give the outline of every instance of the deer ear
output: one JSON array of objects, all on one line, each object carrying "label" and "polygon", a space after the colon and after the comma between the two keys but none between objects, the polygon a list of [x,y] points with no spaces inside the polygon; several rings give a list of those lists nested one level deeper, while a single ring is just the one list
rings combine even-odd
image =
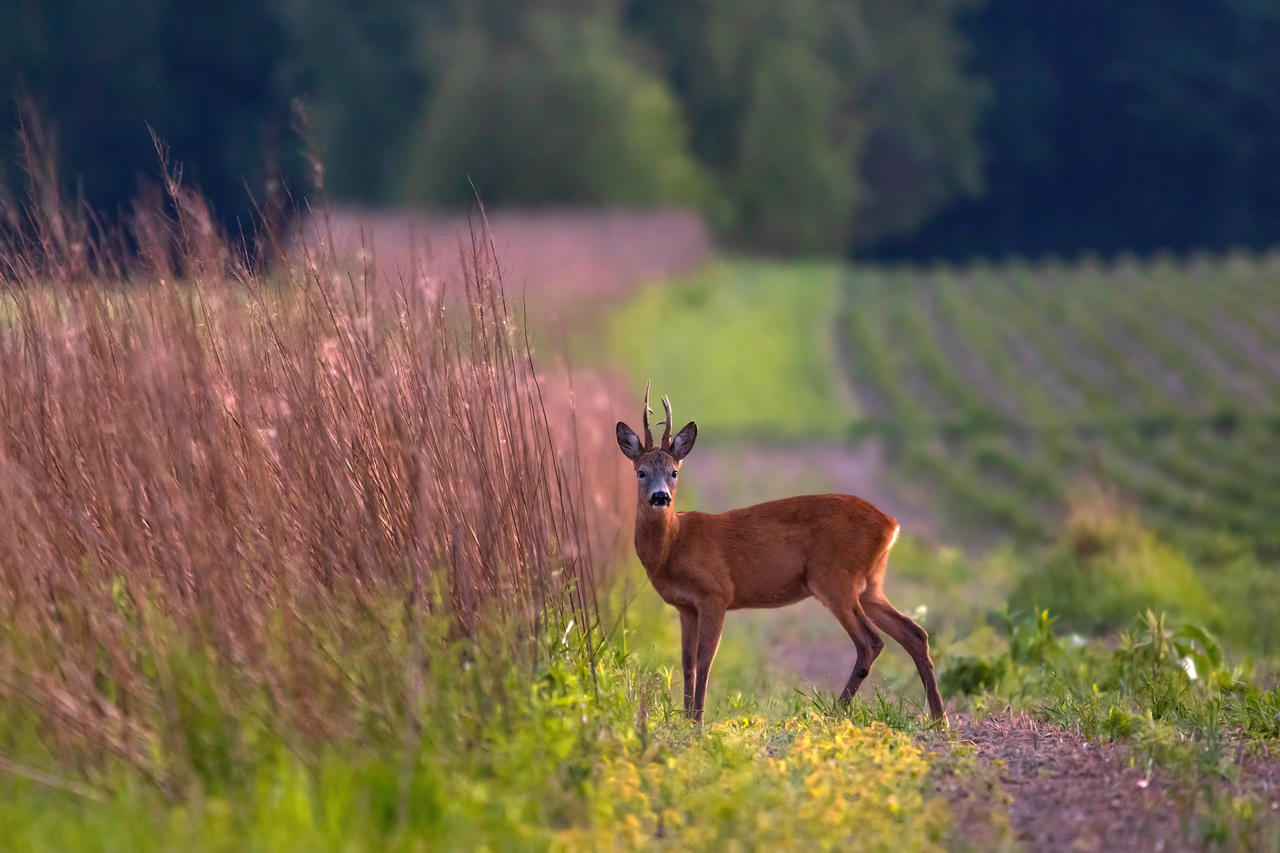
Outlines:
[{"label": "deer ear", "polygon": [[638,460],[643,453],[643,449],[640,439],[632,429],[623,422],[619,421],[616,426],[616,435],[618,444],[623,454],[632,461]]},{"label": "deer ear", "polygon": [[672,441],[671,446],[671,452],[674,459],[679,461],[689,454],[693,447],[697,436],[697,428],[696,423],[691,421],[682,428]]}]

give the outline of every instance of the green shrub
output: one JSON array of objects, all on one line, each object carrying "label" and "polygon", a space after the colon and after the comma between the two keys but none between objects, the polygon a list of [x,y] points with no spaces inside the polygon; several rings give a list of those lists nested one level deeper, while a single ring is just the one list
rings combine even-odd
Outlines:
[{"label": "green shrub", "polygon": [[975,694],[994,688],[999,682],[1001,670],[995,663],[970,655],[961,655],[949,661],[943,669],[939,682],[940,689],[946,696]]},{"label": "green shrub", "polygon": [[1238,553],[1213,564],[1212,572],[1206,572],[1205,583],[1213,598],[1231,617],[1218,627],[1224,638],[1243,644],[1261,654],[1273,654],[1280,649],[1280,622],[1276,618],[1276,602],[1280,601],[1280,573],[1275,565],[1266,566],[1252,553]]},{"label": "green shrub", "polygon": [[1063,538],[1044,563],[1033,563],[1011,591],[1010,607],[1021,609],[1048,608],[1060,618],[1064,626],[1090,633],[1114,631],[1129,623],[1136,614],[1148,609],[1168,612],[1195,621],[1217,625],[1222,622],[1222,612],[1211,600],[1205,587],[1186,557],[1141,526],[1132,516],[1107,504],[1077,508],[1068,522]]},{"label": "green shrub", "polygon": [[1201,625],[1177,622],[1148,610],[1122,632],[1118,649],[1077,637],[1059,637],[1053,627],[1056,620],[1047,612],[1006,614],[1001,618],[1009,643],[1002,653],[942,660],[943,679],[952,695],[969,694],[975,710],[1010,707],[1027,710],[1091,739],[1131,740],[1138,757],[1160,764],[1196,768],[1215,776],[1232,777],[1250,744],[1273,743],[1280,737],[1280,689],[1266,689],[1251,679],[1248,666],[1233,665],[1216,637]]}]

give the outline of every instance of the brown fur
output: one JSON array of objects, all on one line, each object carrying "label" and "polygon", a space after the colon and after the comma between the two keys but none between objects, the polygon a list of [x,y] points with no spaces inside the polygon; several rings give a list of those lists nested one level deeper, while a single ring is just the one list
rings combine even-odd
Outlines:
[{"label": "brown fur", "polygon": [[[933,718],[945,719],[925,632],[918,624],[894,608],[882,591],[889,552],[900,530],[896,521],[867,501],[851,495],[829,494],[791,497],[718,514],[674,511],[675,484],[680,462],[692,447],[692,437],[670,451],[639,445],[628,426],[618,424],[619,444],[637,468],[639,495],[635,528],[635,549],[657,593],[680,612],[682,627],[682,660],[686,714],[697,720],[702,720],[707,682],[728,610],[784,606],[814,596],[833,613],[849,635],[857,652],[857,661],[840,699],[849,702],[884,646],[876,628],[892,637],[907,650],[916,664]],[[672,503],[654,507],[648,500],[661,476]],[[696,437],[696,428],[691,423],[681,434]]]}]

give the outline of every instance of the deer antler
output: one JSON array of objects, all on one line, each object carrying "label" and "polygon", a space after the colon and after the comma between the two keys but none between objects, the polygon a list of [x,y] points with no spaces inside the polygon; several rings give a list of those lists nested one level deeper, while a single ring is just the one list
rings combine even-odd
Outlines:
[{"label": "deer antler", "polygon": [[643,408],[644,448],[646,452],[653,449],[653,439],[649,422],[649,414],[652,412],[649,406],[650,390],[650,382],[647,382]]},{"label": "deer antler", "polygon": [[666,418],[664,426],[664,433],[662,439],[662,450],[671,452],[671,432],[673,419],[671,405],[668,397],[665,395],[661,398],[664,407]]}]

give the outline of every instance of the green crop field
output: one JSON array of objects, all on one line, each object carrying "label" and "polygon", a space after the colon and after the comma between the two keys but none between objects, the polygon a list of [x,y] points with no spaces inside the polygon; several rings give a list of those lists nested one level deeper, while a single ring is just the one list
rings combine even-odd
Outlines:
[{"label": "green crop field", "polygon": [[848,275],[840,327],[844,359],[876,431],[894,442],[896,469],[912,487],[933,489],[940,508],[952,508],[956,525],[972,525],[1033,542],[1052,536],[1078,491],[1090,485],[1111,489],[1170,540],[1198,554],[1217,556],[1243,549],[1272,559],[1280,553],[1280,478],[1269,462],[1280,451],[1280,267],[1272,262],[1240,260],[1216,266],[1180,267],[1165,263],[1103,267],[1009,267],[923,273],[859,271]]},{"label": "green crop field", "polygon": [[[1018,604],[1050,606],[1081,628],[1119,625],[1142,601],[1196,618],[1269,651],[1280,645],[1267,613],[1280,594],[1276,568],[1280,553],[1280,449],[1280,260],[1272,256],[1175,263],[1171,261],[985,266],[966,268],[811,268],[742,262],[722,263],[708,273],[646,290],[613,316],[613,350],[638,387],[649,377],[676,401],[678,418],[698,418],[706,446],[729,444],[750,452],[807,442],[878,448],[878,464],[867,481],[835,485],[890,497],[891,503],[930,520],[936,540],[984,551],[1002,545],[1034,558],[1062,544],[1065,528],[1123,516],[1138,531],[1111,565],[1090,570],[1117,581],[1091,593],[1081,571],[1077,561],[1010,580]],[[697,489],[697,458],[689,483]]]},{"label": "green crop field", "polygon": [[1197,551],[1213,554],[1244,549],[1269,557],[1280,551],[1280,468],[1267,463],[1280,453],[1280,262],[1273,258],[1186,266],[1164,263],[1071,267],[1018,265],[961,270],[791,269],[781,266],[727,265],[669,287],[651,288],[613,318],[615,350],[638,382],[649,376],[675,399],[697,401],[702,422],[738,439],[745,430],[767,439],[881,438],[892,450],[893,473],[910,492],[928,491],[953,532],[1003,535],[1032,543],[1053,535],[1077,492],[1092,485],[1112,489],[1164,534]]}]

